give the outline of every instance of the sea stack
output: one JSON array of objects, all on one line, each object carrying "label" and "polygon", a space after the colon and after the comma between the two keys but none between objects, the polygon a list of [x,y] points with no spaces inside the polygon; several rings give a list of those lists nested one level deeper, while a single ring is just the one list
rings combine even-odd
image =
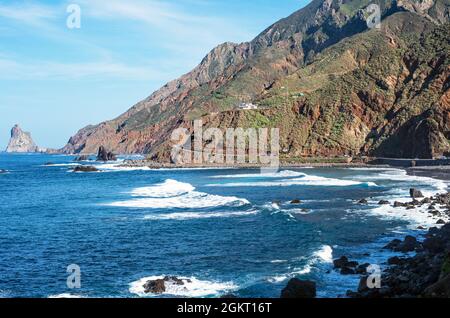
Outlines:
[{"label": "sea stack", "polygon": [[29,132],[25,132],[16,124],[11,130],[11,137],[8,145],[5,152],[12,153],[24,153],[39,152],[40,150],[38,146],[34,142]]}]

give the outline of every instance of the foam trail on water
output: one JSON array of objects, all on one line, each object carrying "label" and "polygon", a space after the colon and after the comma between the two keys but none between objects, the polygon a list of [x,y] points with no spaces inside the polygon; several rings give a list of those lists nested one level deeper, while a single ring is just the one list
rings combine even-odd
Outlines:
[{"label": "foam trail on water", "polygon": [[258,214],[258,211],[250,211],[248,212],[213,212],[209,213],[197,212],[191,212],[173,213],[161,214],[147,215],[143,218],[146,220],[184,220],[197,219],[220,218],[237,217],[241,217]]}]

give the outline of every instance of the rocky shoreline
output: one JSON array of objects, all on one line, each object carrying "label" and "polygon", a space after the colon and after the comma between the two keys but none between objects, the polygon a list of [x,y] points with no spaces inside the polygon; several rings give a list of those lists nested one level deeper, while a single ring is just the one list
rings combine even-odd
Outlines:
[{"label": "rocky shoreline", "polygon": [[[355,291],[347,291],[346,296],[350,298],[450,298],[450,222],[450,193],[440,194],[430,197],[423,197],[422,192],[412,188],[410,192],[412,201],[406,203],[394,202],[393,207],[398,208],[414,209],[419,207],[426,206],[431,217],[438,218],[436,226],[428,229],[420,226],[415,236],[407,235],[403,240],[395,239],[385,246],[384,250],[390,250],[400,254],[387,259],[383,265],[386,269],[380,273],[380,285],[375,287],[369,283],[374,278],[369,270],[371,264],[363,264],[350,260],[347,256],[343,256],[333,261],[334,271],[339,271],[341,275],[360,275],[360,282]],[[281,294],[281,298],[314,298],[316,294],[315,283],[294,278],[290,280],[286,287]],[[380,204],[392,204],[387,201],[380,201]],[[366,204],[364,198],[357,204]],[[411,257],[409,253],[415,253]]]}]

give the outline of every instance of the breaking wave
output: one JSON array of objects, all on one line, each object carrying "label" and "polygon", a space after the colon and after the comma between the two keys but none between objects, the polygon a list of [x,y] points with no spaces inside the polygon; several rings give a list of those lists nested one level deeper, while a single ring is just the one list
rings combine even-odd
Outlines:
[{"label": "breaking wave", "polygon": [[[220,282],[200,280],[194,277],[180,277],[183,281],[185,285],[179,285],[169,282],[165,282],[166,291],[162,295],[176,296],[181,297],[198,297],[217,296],[237,288],[238,287],[231,282],[225,282],[227,283]],[[130,293],[135,294],[141,297],[149,297],[156,296],[158,295],[145,293],[144,286],[146,282],[150,280],[163,279],[165,276],[153,276],[149,277],[146,277],[131,283],[129,289]]]},{"label": "breaking wave", "polygon": [[226,196],[214,195],[196,191],[194,187],[190,184],[168,179],[163,183],[147,187],[137,188],[130,193],[134,197],[140,197],[131,200],[115,202],[106,205],[110,206],[136,208],[189,208],[193,209],[198,208],[208,208],[222,206],[242,206],[250,203],[248,200],[232,196]]},{"label": "breaking wave", "polygon": [[313,253],[307,262],[304,266],[298,268],[294,268],[294,270],[286,274],[277,275],[269,278],[268,281],[273,283],[277,283],[282,282],[288,279],[293,277],[298,276],[309,274],[312,270],[315,265],[322,263],[333,263],[333,251],[332,247],[327,245],[323,245],[322,247]]}]

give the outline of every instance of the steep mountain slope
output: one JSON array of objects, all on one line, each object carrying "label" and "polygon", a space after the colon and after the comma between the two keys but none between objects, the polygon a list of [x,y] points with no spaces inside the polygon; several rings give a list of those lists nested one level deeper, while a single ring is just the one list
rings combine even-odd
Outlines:
[{"label": "steep mountain slope", "polygon": [[[365,8],[369,2],[365,0],[316,0],[303,9],[269,27],[251,42],[239,44],[225,43],[212,50],[193,71],[166,85],[116,119],[80,130],[62,150],[67,153],[94,153],[101,144],[118,153],[148,153],[160,160],[167,160],[170,132],[181,125],[190,127],[192,119],[203,118],[206,126],[223,127],[279,127],[285,156],[289,158],[312,155],[371,154],[387,156],[413,156],[428,157],[449,150],[450,127],[448,127],[449,43],[449,0],[401,1],[379,1],[383,19],[381,29],[367,30]],[[258,103],[265,108],[257,111],[236,111],[236,105],[242,101]]]}]

